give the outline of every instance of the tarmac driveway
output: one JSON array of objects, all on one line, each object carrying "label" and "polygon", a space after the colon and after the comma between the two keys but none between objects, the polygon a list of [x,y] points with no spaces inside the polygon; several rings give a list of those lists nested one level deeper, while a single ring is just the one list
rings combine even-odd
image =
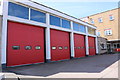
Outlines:
[{"label": "tarmac driveway", "polygon": [[118,61],[120,54],[106,54],[102,55],[99,55],[87,57],[82,58],[78,59],[73,59],[64,61],[56,62],[47,63],[39,64],[32,65],[26,66],[14,67],[8,68],[3,71],[8,72],[13,72],[20,75],[26,75],[37,76],[41,76],[45,77],[48,76],[61,72],[74,72],[78,73],[81,72],[85,73],[83,72],[92,73],[99,73],[115,62]]}]

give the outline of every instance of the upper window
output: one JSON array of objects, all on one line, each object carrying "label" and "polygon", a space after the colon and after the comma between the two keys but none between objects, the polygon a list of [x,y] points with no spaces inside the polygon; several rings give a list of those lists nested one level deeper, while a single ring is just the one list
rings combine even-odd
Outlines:
[{"label": "upper window", "polygon": [[34,21],[45,23],[46,23],[46,14],[42,12],[31,9],[31,14],[30,19]]},{"label": "upper window", "polygon": [[73,23],[73,30],[85,33],[85,26],[75,23]]},{"label": "upper window", "polygon": [[98,18],[99,23],[102,23],[103,21],[104,20],[100,17],[101,18]]},{"label": "upper window", "polygon": [[85,33],[86,31],[85,30],[85,26],[81,25],[80,26],[80,32],[81,32]]},{"label": "upper window", "polygon": [[17,17],[27,19],[29,18],[29,8],[27,8],[23,6],[19,5],[9,2],[9,4],[8,15]]},{"label": "upper window", "polygon": [[100,31],[99,32],[98,30],[97,35],[100,36]]},{"label": "upper window", "polygon": [[63,19],[60,18],[55,16],[50,15],[50,25],[53,25],[61,27],[70,29],[71,28],[70,21]]},{"label": "upper window", "polygon": [[105,34],[106,35],[112,35],[112,30],[110,29],[106,29],[104,30]]},{"label": "upper window", "polygon": [[70,29],[70,21],[62,19],[62,26],[63,28],[67,28]]},{"label": "upper window", "polygon": [[90,27],[88,27],[88,33],[94,35],[96,34],[95,29],[94,29]]},{"label": "upper window", "polygon": [[90,23],[94,24],[94,21],[91,17],[90,19]]},{"label": "upper window", "polygon": [[50,15],[50,25],[61,26],[60,19],[59,17],[54,16]]},{"label": "upper window", "polygon": [[109,15],[109,18],[111,21],[114,20],[114,16],[113,15]]},{"label": "upper window", "polygon": [[79,24],[75,23],[73,23],[73,30],[78,31],[79,31]]}]

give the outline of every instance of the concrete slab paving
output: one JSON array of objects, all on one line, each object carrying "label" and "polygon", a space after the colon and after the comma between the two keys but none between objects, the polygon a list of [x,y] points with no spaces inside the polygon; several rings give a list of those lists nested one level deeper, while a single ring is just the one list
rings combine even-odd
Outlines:
[{"label": "concrete slab paving", "polygon": [[0,73],[0,80],[3,78],[4,78],[4,74],[2,73]]},{"label": "concrete slab paving", "polygon": [[14,73],[4,73],[4,77],[3,80],[18,80],[18,76]]},{"label": "concrete slab paving", "polygon": [[103,71],[101,72],[102,78],[118,78],[118,64],[120,61],[120,60],[118,61],[117,61],[113,64],[107,68]]}]

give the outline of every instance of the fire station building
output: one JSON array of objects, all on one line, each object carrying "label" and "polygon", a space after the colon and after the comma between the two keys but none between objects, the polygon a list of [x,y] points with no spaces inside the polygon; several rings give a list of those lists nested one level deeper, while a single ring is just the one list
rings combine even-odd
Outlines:
[{"label": "fire station building", "polygon": [[53,61],[68,60],[72,58],[79,58],[87,56],[92,56],[97,54],[98,52],[97,38],[96,31],[96,27],[80,20],[67,14],[35,2],[34,1],[26,0],[5,0],[1,1],[1,30],[0,34],[2,35],[1,38],[1,50],[0,48],[1,56],[1,63],[7,66],[7,67],[14,66],[27,65],[31,64],[44,63],[49,61],[51,62]]}]

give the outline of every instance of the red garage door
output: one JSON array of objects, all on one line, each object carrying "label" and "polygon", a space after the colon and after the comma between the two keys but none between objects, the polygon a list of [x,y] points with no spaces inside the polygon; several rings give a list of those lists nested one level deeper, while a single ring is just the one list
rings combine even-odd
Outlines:
[{"label": "red garage door", "polygon": [[44,29],[40,27],[29,25],[18,23],[12,22],[8,22],[8,44],[7,59],[7,66],[14,66],[19,65],[30,64],[44,62]]},{"label": "red garage door", "polygon": [[94,37],[90,37],[88,38],[89,44],[89,55],[95,55],[96,53],[95,42],[95,38]]},{"label": "red garage door", "polygon": [[85,36],[84,35],[74,34],[74,39],[75,53],[75,57],[77,57],[75,58],[84,57],[86,52],[85,49],[86,51],[85,46]]},{"label": "red garage door", "polygon": [[61,31],[55,30],[51,30],[50,34],[51,32],[51,60],[54,61],[62,60],[66,59],[70,59],[70,43],[69,34],[70,33]]}]

